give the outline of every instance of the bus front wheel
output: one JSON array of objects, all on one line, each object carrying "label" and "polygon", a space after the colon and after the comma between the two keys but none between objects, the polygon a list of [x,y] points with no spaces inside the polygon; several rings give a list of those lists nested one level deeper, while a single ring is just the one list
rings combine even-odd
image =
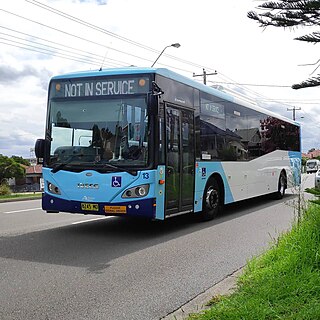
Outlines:
[{"label": "bus front wheel", "polygon": [[287,187],[287,183],[286,176],[284,172],[281,172],[278,183],[278,190],[275,194],[275,199],[279,200],[283,198]]},{"label": "bus front wheel", "polygon": [[215,179],[211,179],[208,183],[204,192],[203,199],[203,208],[201,217],[203,221],[208,221],[216,217],[220,211],[222,202],[221,201],[221,193],[220,188],[218,183]]}]

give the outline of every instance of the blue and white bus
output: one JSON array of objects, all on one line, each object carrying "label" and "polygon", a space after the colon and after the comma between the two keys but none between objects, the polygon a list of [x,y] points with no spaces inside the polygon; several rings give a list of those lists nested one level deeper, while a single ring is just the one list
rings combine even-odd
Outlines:
[{"label": "blue and white bus", "polygon": [[253,104],[242,101],[228,94],[197,82],[163,68],[131,68],[111,69],[63,75],[52,78],[49,85],[48,108],[45,135],[45,139],[38,139],[36,143],[36,155],[43,161],[43,177],[45,181],[42,206],[47,212],[65,212],[86,214],[130,216],[162,220],[180,214],[193,213],[207,220],[215,217],[223,205],[271,193],[277,198],[282,198],[287,187],[299,184],[301,156],[300,147],[300,126],[295,122],[276,115]]}]

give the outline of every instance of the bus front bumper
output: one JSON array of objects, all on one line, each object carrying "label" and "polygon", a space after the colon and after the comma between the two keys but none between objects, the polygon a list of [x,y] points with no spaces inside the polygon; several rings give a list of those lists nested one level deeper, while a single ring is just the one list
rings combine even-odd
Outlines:
[{"label": "bus front bumper", "polygon": [[70,200],[61,199],[46,193],[43,193],[42,202],[42,209],[48,212],[63,212],[85,214],[97,215],[114,216],[126,216],[143,217],[147,218],[154,219],[156,215],[156,198],[151,198],[135,200],[128,202],[113,203],[93,202],[85,202]]}]

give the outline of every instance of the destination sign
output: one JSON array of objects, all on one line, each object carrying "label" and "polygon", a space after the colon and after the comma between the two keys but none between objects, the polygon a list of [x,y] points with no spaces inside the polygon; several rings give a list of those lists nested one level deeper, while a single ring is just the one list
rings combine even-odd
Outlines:
[{"label": "destination sign", "polygon": [[205,100],[206,99],[201,99],[201,113],[204,115],[210,116],[218,118],[224,118],[224,106],[218,103],[213,102]]},{"label": "destination sign", "polygon": [[97,97],[102,96],[125,95],[130,95],[138,93],[145,93],[149,92],[149,79],[146,77],[138,77],[140,78],[117,79],[112,78],[108,79],[102,79],[102,78],[91,80],[75,80],[71,79],[59,81],[55,81],[51,83],[50,97],[68,98],[83,97]]}]

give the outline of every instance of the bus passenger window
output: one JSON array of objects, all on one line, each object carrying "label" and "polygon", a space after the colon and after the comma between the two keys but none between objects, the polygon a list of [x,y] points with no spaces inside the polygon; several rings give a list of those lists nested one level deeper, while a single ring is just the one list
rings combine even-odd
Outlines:
[{"label": "bus passenger window", "polygon": [[201,156],[202,160],[221,160],[221,152],[224,148],[225,143],[226,131],[225,108],[221,103],[214,102],[209,96],[205,97],[201,97],[200,118],[200,142]]}]

